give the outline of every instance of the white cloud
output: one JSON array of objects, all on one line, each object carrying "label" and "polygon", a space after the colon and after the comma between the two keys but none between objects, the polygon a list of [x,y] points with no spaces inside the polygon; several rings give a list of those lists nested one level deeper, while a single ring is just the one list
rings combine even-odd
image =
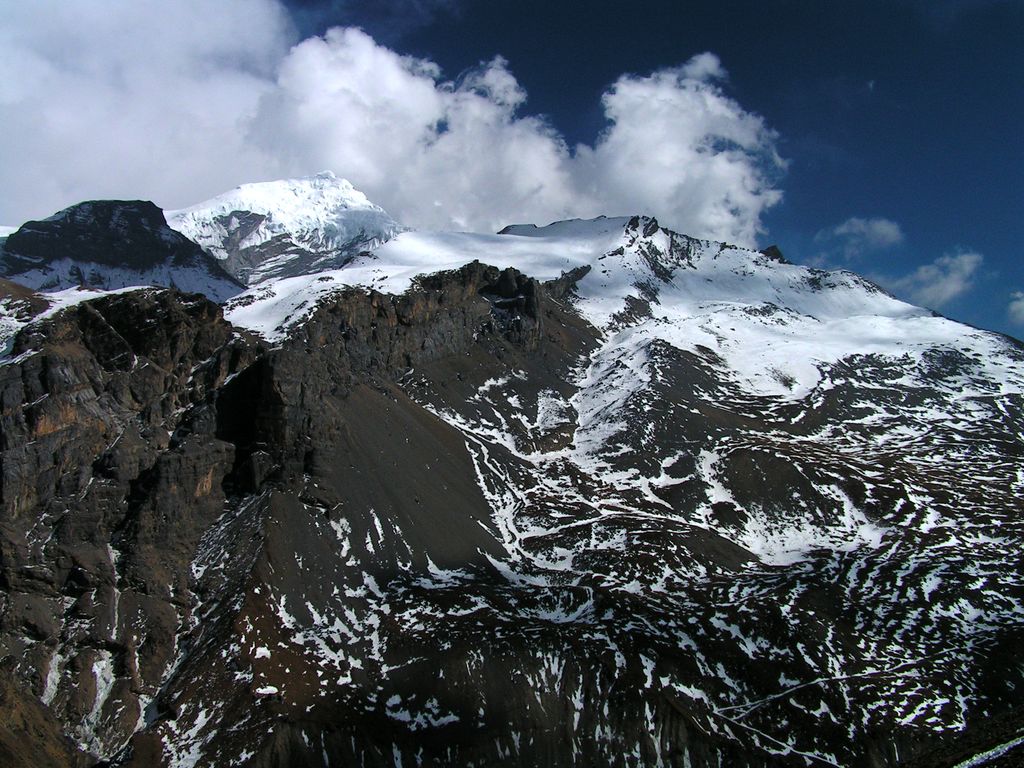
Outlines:
[{"label": "white cloud", "polygon": [[758,116],[745,111],[713,83],[725,74],[716,56],[702,53],[681,67],[660,70],[647,77],[623,75],[603,97],[603,106],[611,125],[592,147],[577,147],[577,171],[586,191],[610,212],[625,213],[652,211],[684,231],[745,244],[754,243],[764,211],[781,199],[781,193],[771,185],[771,171],[784,167],[774,148],[775,135]]},{"label": "white cloud", "polygon": [[649,213],[688,233],[746,244],[754,243],[764,211],[782,198],[773,181],[784,165],[775,152],[776,134],[722,91],[726,74],[719,59],[709,52],[646,76],[622,75],[602,97],[609,127],[591,144],[571,148],[546,120],[520,114],[528,96],[500,56],[449,82],[433,62],[399,55],[358,30],[337,28],[293,46],[293,29],[283,8],[271,0],[163,4],[152,0],[119,0],[100,7],[82,2],[16,4],[7,9],[0,39],[0,159],[9,183],[0,192],[0,221],[12,223],[46,214],[77,200],[99,197],[148,197],[169,208],[192,204],[239,183],[330,169],[349,179],[403,222],[416,226],[493,230],[509,222],[545,222],[570,216]]},{"label": "white cloud", "polygon": [[290,21],[281,7],[271,0],[225,0],[215,3],[190,0],[168,3],[157,0],[122,0],[103,4],[70,0],[44,0],[28,3],[5,3],[0,31],[0,160],[5,182],[0,192],[0,222],[15,224],[89,197],[147,197],[169,206],[193,202],[239,183],[249,167],[259,174],[264,160],[247,144],[245,128],[280,61],[293,41]]},{"label": "white cloud", "polygon": [[973,287],[976,274],[983,262],[983,255],[973,252],[965,252],[953,255],[944,255],[930,263],[919,267],[912,273],[899,278],[881,279],[880,282],[895,293],[909,297],[915,303],[932,308],[938,308],[961,296]]},{"label": "white cloud", "polygon": [[1011,298],[1007,310],[1007,314],[1012,322],[1019,325],[1024,325],[1024,291],[1015,291],[1011,293]]},{"label": "white cloud", "polygon": [[298,45],[282,64],[276,89],[266,96],[253,127],[263,149],[282,160],[280,174],[299,173],[323,166],[342,174],[402,220],[415,226],[493,230],[510,222],[545,222],[563,217],[650,212],[686,232],[752,244],[764,210],[782,197],[772,186],[767,171],[783,165],[774,151],[774,135],[758,116],[746,112],[711,82],[725,76],[717,56],[701,53],[679,68],[661,70],[647,77],[622,76],[602,98],[611,125],[593,145],[569,149],[554,128],[539,118],[517,116],[527,96],[500,56],[461,77],[457,83],[445,82],[433,63],[396,55],[356,29],[336,29]]},{"label": "white cloud", "polygon": [[573,191],[568,173],[569,153],[563,142],[545,123],[535,118],[517,118],[514,111],[527,97],[500,57],[463,76],[457,85],[442,81],[437,67],[432,62],[397,55],[357,29],[333,29],[323,38],[312,38],[299,44],[282,63],[276,88],[265,97],[253,124],[253,136],[263,150],[279,162],[278,175],[301,174],[324,166],[347,178],[401,220],[413,226],[492,229],[508,222],[509,215],[528,219],[569,215]]},{"label": "white cloud", "polygon": [[[942,307],[971,290],[978,272],[984,261],[982,254],[973,251],[944,255],[918,267],[908,274],[896,277],[875,273],[870,277],[893,293],[920,305],[935,309]],[[813,265],[826,268],[872,255],[877,259],[879,254],[903,243],[905,236],[899,224],[887,218],[877,217],[871,218],[851,217],[838,225],[818,232],[813,239],[825,249],[808,261]]]},{"label": "white cloud", "polygon": [[869,246],[875,248],[885,247],[900,243],[903,239],[903,234],[898,223],[884,218],[865,219],[857,217],[852,217],[834,229],[834,234],[859,239]]},{"label": "white cloud", "polygon": [[819,231],[815,236],[815,242],[826,246],[827,252],[820,255],[821,260],[827,260],[833,255],[840,256],[847,261],[855,259],[868,252],[882,250],[903,243],[904,235],[898,223],[882,217],[872,218],[852,217],[834,227]]}]

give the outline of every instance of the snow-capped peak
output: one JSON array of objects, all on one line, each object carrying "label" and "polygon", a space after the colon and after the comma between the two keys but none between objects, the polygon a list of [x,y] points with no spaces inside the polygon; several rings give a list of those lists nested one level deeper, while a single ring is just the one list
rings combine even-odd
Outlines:
[{"label": "snow-capped peak", "polygon": [[373,203],[347,180],[338,177],[330,170],[306,177],[244,184],[204,202],[181,210],[167,212],[167,217],[174,225],[196,221],[212,214],[229,214],[236,211],[247,211],[273,217],[273,229],[279,231],[294,231],[310,230],[330,225],[341,213],[349,211],[369,211],[384,215],[384,210]]},{"label": "snow-capped peak", "polygon": [[274,277],[285,277],[311,273],[341,266],[361,251],[371,249],[389,240],[404,229],[381,208],[373,203],[349,182],[328,170],[309,177],[245,184],[205,202],[166,214],[170,226],[196,242],[215,257],[223,261],[226,269],[244,282],[252,285]]},{"label": "snow-capped peak", "polygon": [[822,370],[851,355],[880,354],[896,357],[968,339],[986,349],[1000,343],[994,336],[970,329],[894,298],[864,279],[847,271],[825,272],[787,263],[780,256],[684,236],[663,228],[650,216],[561,221],[543,227],[512,225],[496,235],[409,231],[338,269],[266,283],[229,302],[226,313],[232,322],[278,340],[313,311],[319,300],[345,286],[360,286],[398,295],[410,288],[418,275],[458,268],[474,260],[502,268],[511,267],[545,282],[585,267],[585,276],[576,283],[575,310],[596,327],[635,353],[654,340],[697,353],[713,349],[731,378],[750,394],[790,399],[803,397],[822,381]]},{"label": "snow-capped peak", "polygon": [[43,220],[27,222],[3,239],[0,254],[0,275],[34,290],[57,291],[80,286],[108,290],[134,286],[159,285],[204,294],[215,301],[222,301],[239,293],[243,286],[234,280],[194,242],[168,227],[163,213],[153,202],[141,200],[92,200],[73,205]]}]

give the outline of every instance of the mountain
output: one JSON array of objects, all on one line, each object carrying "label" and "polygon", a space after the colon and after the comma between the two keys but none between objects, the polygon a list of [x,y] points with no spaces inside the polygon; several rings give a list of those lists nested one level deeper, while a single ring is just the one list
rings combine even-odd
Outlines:
[{"label": "mountain", "polygon": [[10,722],[36,722],[32,737],[0,736],[0,747],[111,765],[390,765],[952,766],[1019,743],[1024,553],[1024,350],[1018,341],[959,324],[898,300],[851,272],[823,272],[787,263],[776,248],[761,253],[673,233],[648,217],[508,227],[499,235],[405,232],[338,269],[265,281],[221,305],[170,290],[122,291],[22,315],[0,372],[3,448],[0,493],[0,646],[8,664]]},{"label": "mountain", "polygon": [[253,285],[275,278],[296,276],[340,267],[361,251],[371,250],[404,230],[381,208],[373,204],[347,181],[328,171],[310,177],[242,185],[229,192],[189,208],[167,213],[170,225],[200,245],[221,262],[227,271],[246,284]]},{"label": "mountain", "polygon": [[160,285],[185,291],[202,293],[216,301],[222,301],[240,292],[242,287],[194,243],[168,227],[162,211],[151,202],[107,200],[87,202],[72,206],[44,220],[27,222],[5,238],[0,253],[0,276],[36,290],[55,291],[82,286],[107,290],[142,285]]},{"label": "mountain", "polygon": [[5,355],[9,353],[15,334],[53,306],[44,296],[16,283],[0,278],[0,354]]}]

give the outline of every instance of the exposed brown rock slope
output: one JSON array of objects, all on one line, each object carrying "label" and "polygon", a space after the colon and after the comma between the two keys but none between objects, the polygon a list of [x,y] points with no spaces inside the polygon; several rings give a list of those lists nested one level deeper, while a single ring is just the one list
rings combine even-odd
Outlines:
[{"label": "exposed brown rock slope", "polygon": [[[858,423],[867,361],[805,412],[751,401],[729,410],[713,354],[649,345],[658,374],[647,391],[621,406],[627,422],[604,447],[610,473],[675,466],[671,482],[627,489],[557,458],[538,469],[523,445],[556,453],[579,437],[573,370],[599,345],[599,334],[564,301],[580,273],[543,285],[525,276],[476,264],[424,278],[403,297],[353,289],[326,300],[287,340],[274,347],[230,328],[217,306],[197,296],[149,289],[90,301],[24,331],[0,373],[0,648],[14,681],[1,692],[10,723],[25,723],[25,742],[11,742],[9,765],[45,754],[57,764],[77,759],[60,734],[109,764],[298,766],[330,764],[549,765],[802,765],[812,761],[875,765],[954,754],[959,731],[986,716],[947,728],[903,727],[883,704],[893,689],[914,708],[917,689],[944,692],[967,668],[991,711],[1014,711],[1017,625],[986,627],[961,648],[948,648],[960,625],[929,637],[892,637],[948,621],[945,613],[907,624],[901,607],[928,579],[905,580],[926,540],[944,547],[943,532],[913,526],[882,548],[828,552],[791,566],[765,567],[722,532],[760,506],[808,503],[822,516],[839,516],[850,498],[881,524],[923,514],[907,489],[932,491],[939,510],[958,504],[1014,525],[1012,430],[993,427],[989,490],[883,452],[857,457],[813,438],[816,423]],[[736,501],[712,506],[717,525],[691,526],[705,493],[695,473],[702,455],[733,440],[727,460]],[[989,581],[952,572],[942,586],[951,601],[981,599]],[[540,430],[542,402],[570,414]],[[980,560],[985,567],[1020,562],[1012,551]],[[813,758],[779,739],[790,735],[815,749]]]},{"label": "exposed brown rock slope", "polygon": [[[541,301],[551,306],[534,280],[476,264],[424,280],[419,290],[398,298],[354,290],[325,305],[291,342],[272,350],[224,324],[217,306],[200,297],[150,289],[89,301],[31,328],[17,338],[12,362],[0,368],[3,434],[0,563],[3,608],[0,641],[6,655],[16,658],[16,676],[86,750],[111,756],[144,721],[156,725],[137,739],[141,756],[149,735],[174,713],[174,686],[201,685],[224,670],[219,658],[235,625],[267,619],[268,605],[247,588],[262,577],[274,584],[275,559],[314,558],[315,544],[303,538],[294,518],[344,519],[354,539],[373,527],[358,511],[369,507],[400,529],[404,552],[388,552],[384,542],[371,568],[383,584],[408,558],[415,569],[487,567],[487,554],[500,559],[501,548],[487,531],[488,510],[460,434],[415,404],[392,383],[410,368],[432,364],[458,388],[461,365],[444,372],[452,357],[468,356],[481,366],[490,354],[514,354],[576,340],[542,337]],[[225,560],[215,579],[197,579],[192,560],[216,521],[232,517],[245,534],[223,542]],[[200,675],[170,669],[176,660],[192,672],[210,662]],[[197,615],[193,591],[204,599],[203,616]]]}]

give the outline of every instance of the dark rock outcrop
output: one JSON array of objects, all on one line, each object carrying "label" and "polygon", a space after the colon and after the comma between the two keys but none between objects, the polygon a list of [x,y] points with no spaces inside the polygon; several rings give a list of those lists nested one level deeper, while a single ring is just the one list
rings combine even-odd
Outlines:
[{"label": "dark rock outcrop", "polygon": [[8,658],[0,663],[0,713],[4,714],[0,722],[0,764],[7,766],[32,766],[36,768],[65,768],[89,765],[92,761],[77,749],[68,737],[62,732],[61,725],[33,694],[23,688],[15,677],[13,659]]},{"label": "dark rock outcrop", "polygon": [[0,618],[3,653],[16,656],[18,674],[84,747],[100,754],[118,744],[142,716],[140,698],[155,693],[176,651],[176,635],[188,609],[188,562],[201,534],[221,512],[225,500],[219,479],[232,465],[233,447],[214,438],[214,390],[253,358],[257,347],[235,336],[218,307],[202,297],[147,290],[112,296],[85,303],[25,330],[15,341],[16,362],[0,366],[0,448],[0,582],[4,590],[4,609]]},{"label": "dark rock outcrop", "polygon": [[149,201],[102,200],[80,203],[41,221],[29,221],[7,237],[0,252],[0,275],[35,289],[51,290],[79,286],[112,289],[136,285],[155,284],[203,293],[217,302],[241,292],[244,288],[194,242],[168,227],[161,209]]},{"label": "dark rock outcrop", "polygon": [[[199,248],[182,235],[161,237],[167,228],[163,212],[150,201],[123,201],[107,200],[82,203],[64,210],[45,220],[27,222],[8,237],[5,246],[7,268],[14,272],[70,256],[104,266],[122,266],[129,264],[138,269],[150,268],[168,260],[179,265],[189,265]],[[154,247],[159,237],[161,247]]]},{"label": "dark rock outcrop", "polygon": [[[280,558],[317,558],[318,525],[344,525],[358,540],[375,540],[363,566],[383,585],[410,567],[491,571],[490,561],[504,557],[460,435],[411,401],[393,382],[412,369],[466,356],[484,363],[490,354],[529,355],[541,345],[543,289],[517,273],[473,264],[455,272],[430,276],[402,297],[351,290],[324,304],[287,344],[272,350],[233,331],[206,298],[147,289],[89,301],[24,330],[15,340],[12,361],[0,367],[2,446],[0,545],[0,654],[15,658],[17,679],[46,704],[64,730],[93,755],[114,755],[141,724],[173,722],[177,697],[197,680],[185,673],[210,662],[203,679],[223,673],[220,659],[235,629],[252,610],[263,617],[267,603],[250,595],[255,583],[287,593],[303,586],[301,577],[282,577]],[[203,541],[222,529],[225,563],[214,579],[195,563]],[[143,731],[126,754],[144,762],[150,731]],[[319,567],[338,569],[337,552],[327,549]]]},{"label": "dark rock outcrop", "polygon": [[784,256],[782,252],[777,245],[771,245],[761,250],[761,253],[771,261],[782,264],[788,264],[790,263]]},{"label": "dark rock outcrop", "polygon": [[[939,396],[967,363],[955,357],[934,359],[933,392],[907,387],[900,366],[867,356],[834,366],[835,385],[805,401],[749,397],[720,375],[721,360],[707,347],[685,352],[659,341],[639,340],[651,374],[642,388],[628,386],[645,372],[597,355],[608,336],[628,335],[658,300],[658,285],[689,264],[689,241],[670,239],[669,253],[642,250],[653,277],[603,336],[570,307],[581,269],[548,283],[478,263],[421,278],[401,297],[356,288],[328,296],[286,339],[272,347],[227,325],[218,307],[199,296],[149,289],[89,301],[24,330],[0,370],[0,643],[13,686],[0,694],[28,735],[8,761],[22,765],[31,752],[67,762],[78,758],[60,735],[111,765],[396,765],[804,765],[809,761],[886,766],[931,755],[952,759],[959,730],[978,728],[982,711],[1013,712],[1020,678],[1015,624],[974,627],[952,619],[989,596],[1000,565],[1019,572],[1019,549],[988,556],[997,528],[1015,526],[1020,398],[999,399],[1003,419],[970,438],[975,453],[993,457],[984,494],[972,486],[958,430],[892,450],[862,441],[865,402],[910,409]],[[800,504],[819,529],[848,518],[868,543],[807,552],[800,561],[765,563],[739,533],[758,514],[767,528]],[[969,509],[980,532],[969,563],[941,520],[901,528],[901,520],[924,518],[924,493],[936,510]],[[945,454],[951,474],[933,470],[914,453]],[[657,231],[657,224],[637,218],[626,234],[638,240]],[[943,729],[914,724],[918,713],[960,724]],[[965,689],[980,703],[948,712]],[[824,441],[822,424],[840,431]]]}]

